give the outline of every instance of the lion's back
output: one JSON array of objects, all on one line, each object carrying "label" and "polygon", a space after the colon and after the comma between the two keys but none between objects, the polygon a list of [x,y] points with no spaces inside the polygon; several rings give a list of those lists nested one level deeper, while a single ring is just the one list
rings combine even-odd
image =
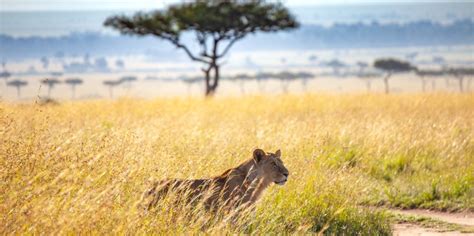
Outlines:
[{"label": "lion's back", "polygon": [[175,196],[186,196],[187,199],[197,199],[211,187],[214,183],[213,179],[170,179],[168,180],[164,180],[158,181],[152,184],[152,187],[146,190],[143,195],[143,202],[145,202],[146,208],[149,209],[156,205],[161,199],[172,193],[178,194]]}]

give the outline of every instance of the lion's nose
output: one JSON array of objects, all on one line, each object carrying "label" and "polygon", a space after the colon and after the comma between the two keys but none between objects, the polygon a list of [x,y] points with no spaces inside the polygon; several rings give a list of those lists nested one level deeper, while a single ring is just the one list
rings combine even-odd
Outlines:
[{"label": "lion's nose", "polygon": [[288,177],[289,173],[284,173],[282,174],[286,177]]}]

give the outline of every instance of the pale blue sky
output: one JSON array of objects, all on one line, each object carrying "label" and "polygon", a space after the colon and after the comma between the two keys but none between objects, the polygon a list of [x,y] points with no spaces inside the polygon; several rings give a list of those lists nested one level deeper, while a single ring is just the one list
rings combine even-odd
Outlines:
[{"label": "pale blue sky", "polygon": [[[180,2],[184,0],[0,0],[0,11],[18,11],[53,10],[132,10],[156,8],[160,8],[168,4]],[[282,0],[288,6],[320,5],[341,4],[357,4],[380,3],[396,3],[425,2],[454,2],[451,0],[420,0],[416,1],[406,0]]]}]

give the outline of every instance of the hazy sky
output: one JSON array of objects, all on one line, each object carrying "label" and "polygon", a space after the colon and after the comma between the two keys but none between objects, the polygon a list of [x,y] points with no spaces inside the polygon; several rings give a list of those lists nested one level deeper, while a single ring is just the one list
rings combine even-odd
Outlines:
[{"label": "hazy sky", "polygon": [[[183,0],[0,0],[0,10],[6,11],[17,10],[25,11],[46,10],[114,10],[118,9],[123,10],[133,10],[142,9],[159,8],[172,3],[183,2]],[[413,2],[454,2],[451,0],[420,0],[416,1],[408,0],[282,0],[286,5],[291,6],[317,5],[340,4],[356,4],[379,3],[397,3],[402,2],[406,3]]]}]

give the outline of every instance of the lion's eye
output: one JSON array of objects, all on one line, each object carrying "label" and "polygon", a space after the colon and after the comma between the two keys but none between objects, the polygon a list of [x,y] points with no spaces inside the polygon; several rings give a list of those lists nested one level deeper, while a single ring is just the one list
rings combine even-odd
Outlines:
[{"label": "lion's eye", "polygon": [[273,164],[276,168],[277,166],[276,162],[273,162]]}]

